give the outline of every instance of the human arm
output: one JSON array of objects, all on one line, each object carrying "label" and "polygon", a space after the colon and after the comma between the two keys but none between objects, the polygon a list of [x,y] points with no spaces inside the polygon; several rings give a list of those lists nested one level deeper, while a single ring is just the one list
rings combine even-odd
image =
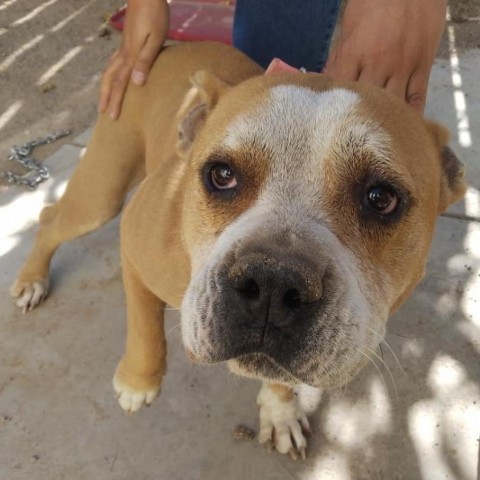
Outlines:
[{"label": "human arm", "polygon": [[380,86],[402,98],[420,113],[424,111],[430,72],[445,24],[446,0],[350,0],[345,8],[339,40],[329,56],[324,72],[334,78],[349,80],[355,80]]},{"label": "human arm", "polygon": [[137,85],[142,85],[146,82],[151,66],[159,53],[168,33],[169,19],[169,8],[166,0],[129,0],[126,15],[121,46],[113,54],[108,65],[103,74],[102,79],[99,106],[99,113],[108,112],[112,119],[118,118],[126,89],[130,81]]}]

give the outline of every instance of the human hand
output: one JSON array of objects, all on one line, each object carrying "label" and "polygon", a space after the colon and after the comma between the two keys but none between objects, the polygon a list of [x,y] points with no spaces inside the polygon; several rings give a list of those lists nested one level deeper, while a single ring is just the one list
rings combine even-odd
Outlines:
[{"label": "human hand", "polygon": [[108,110],[111,119],[117,119],[120,114],[122,104],[126,89],[130,80],[137,85],[144,85],[152,65],[160,51],[168,32],[169,22],[169,9],[166,0],[129,0],[126,14],[121,47],[114,52],[102,77],[99,110],[100,114]]},{"label": "human hand", "polygon": [[345,9],[339,40],[328,58],[324,73],[334,78],[357,81],[380,86],[402,98],[421,114],[424,110],[430,72],[445,24],[446,0],[349,0]]}]

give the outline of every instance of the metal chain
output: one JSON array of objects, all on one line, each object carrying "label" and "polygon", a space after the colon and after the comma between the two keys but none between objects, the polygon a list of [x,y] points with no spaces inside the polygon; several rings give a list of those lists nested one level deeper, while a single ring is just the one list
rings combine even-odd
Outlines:
[{"label": "metal chain", "polygon": [[0,171],[0,178],[4,178],[9,184],[13,184],[23,186],[31,190],[35,190],[39,184],[43,182],[49,178],[49,172],[47,168],[43,166],[36,160],[30,156],[37,145],[38,146],[53,143],[59,139],[71,134],[71,130],[62,130],[26,143],[21,146],[13,145],[7,160],[17,162],[29,171],[23,175],[16,174],[10,171]]}]

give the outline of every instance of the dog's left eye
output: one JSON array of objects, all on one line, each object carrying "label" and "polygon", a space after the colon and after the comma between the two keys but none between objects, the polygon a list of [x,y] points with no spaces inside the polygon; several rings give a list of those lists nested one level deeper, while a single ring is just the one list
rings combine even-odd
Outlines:
[{"label": "dog's left eye", "polygon": [[212,164],[209,170],[209,178],[211,186],[214,190],[227,190],[234,189],[238,184],[236,177],[232,169],[229,165],[225,164]]}]

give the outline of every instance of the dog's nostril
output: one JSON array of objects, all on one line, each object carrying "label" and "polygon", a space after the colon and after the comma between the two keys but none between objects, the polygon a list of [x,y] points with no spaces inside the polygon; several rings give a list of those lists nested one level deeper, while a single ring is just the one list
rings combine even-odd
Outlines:
[{"label": "dog's nostril", "polygon": [[283,298],[283,302],[286,307],[290,309],[296,309],[300,307],[302,302],[301,303],[301,299],[300,292],[296,289],[290,289],[284,294]]},{"label": "dog's nostril", "polygon": [[254,279],[248,279],[243,282],[243,283],[237,290],[246,298],[250,300],[253,300],[258,298],[260,293],[260,290],[258,285]]}]

